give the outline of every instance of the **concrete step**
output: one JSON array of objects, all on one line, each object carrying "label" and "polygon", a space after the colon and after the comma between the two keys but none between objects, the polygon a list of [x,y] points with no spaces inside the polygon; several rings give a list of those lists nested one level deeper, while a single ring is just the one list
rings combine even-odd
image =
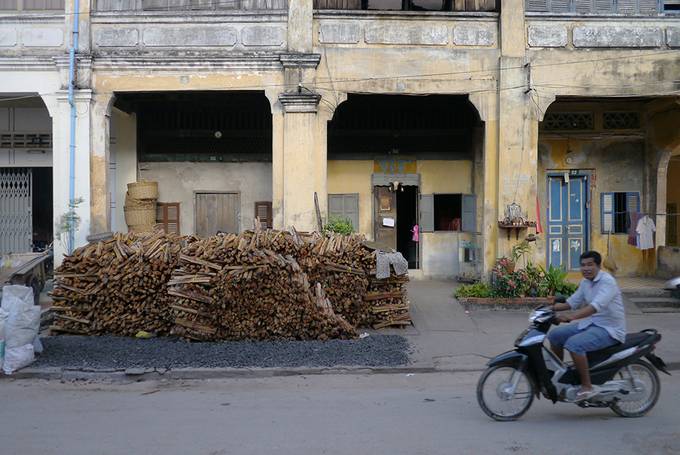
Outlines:
[{"label": "concrete step", "polygon": [[629,299],[637,305],[648,305],[646,306],[665,305],[669,304],[672,305],[680,305],[680,299],[669,297],[634,297]]},{"label": "concrete step", "polygon": [[680,305],[676,307],[652,307],[642,308],[641,311],[646,314],[661,313],[665,314],[668,313],[680,313]]},{"label": "concrete step", "polygon": [[660,297],[672,297],[672,293],[670,290],[666,290],[662,288],[641,288],[637,289],[632,288],[628,289],[621,289],[622,294],[630,298]]}]

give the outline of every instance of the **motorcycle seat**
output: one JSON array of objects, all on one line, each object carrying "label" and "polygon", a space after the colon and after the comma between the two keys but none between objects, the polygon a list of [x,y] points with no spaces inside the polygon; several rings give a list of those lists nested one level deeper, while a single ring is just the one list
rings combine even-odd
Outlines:
[{"label": "motorcycle seat", "polygon": [[624,343],[618,343],[612,346],[596,351],[588,352],[587,355],[588,361],[591,366],[602,361],[607,358],[616,353],[641,344],[646,339],[653,335],[647,332],[627,333]]}]

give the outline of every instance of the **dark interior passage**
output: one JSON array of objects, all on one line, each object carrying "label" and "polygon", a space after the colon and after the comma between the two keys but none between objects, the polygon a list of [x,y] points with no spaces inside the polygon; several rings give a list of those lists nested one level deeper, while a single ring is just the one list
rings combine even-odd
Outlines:
[{"label": "dark interior passage", "polygon": [[32,193],[32,210],[33,248],[41,250],[45,248],[52,242],[53,236],[52,219],[53,221],[53,203],[52,168],[45,167],[43,168],[32,168],[32,175],[33,184]]},{"label": "dark interior passage", "polygon": [[414,186],[402,186],[397,192],[397,220],[396,224],[397,234],[397,249],[409,263],[409,268],[414,269],[419,268],[418,253],[418,243],[413,240],[413,228],[418,222],[417,202],[418,192],[418,187]]}]

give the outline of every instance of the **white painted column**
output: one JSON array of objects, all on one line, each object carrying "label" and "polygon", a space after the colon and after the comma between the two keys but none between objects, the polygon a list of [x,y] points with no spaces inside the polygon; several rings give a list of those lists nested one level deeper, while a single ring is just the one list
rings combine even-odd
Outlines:
[{"label": "white painted column", "polygon": [[[61,91],[54,95],[44,95],[43,97],[52,117],[53,139],[53,211],[55,235],[54,249],[55,265],[60,264],[67,249],[67,231],[59,237],[59,231],[63,218],[69,211],[69,146],[70,124],[70,108],[67,91]],[[75,209],[79,221],[75,234],[75,248],[87,244],[87,237],[90,232],[91,215],[90,210],[90,120],[92,95],[90,90],[80,90],[75,93],[75,99],[77,116],[76,127],[75,168],[75,198],[82,200]]]}]

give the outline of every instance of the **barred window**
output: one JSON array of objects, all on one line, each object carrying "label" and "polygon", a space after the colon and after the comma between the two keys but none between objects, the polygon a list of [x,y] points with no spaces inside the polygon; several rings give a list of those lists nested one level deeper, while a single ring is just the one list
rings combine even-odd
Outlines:
[{"label": "barred window", "polygon": [[556,112],[546,114],[542,125],[543,129],[551,131],[560,130],[592,130],[594,127],[593,112]]},{"label": "barred window", "polygon": [[603,117],[603,129],[640,129],[640,115],[636,112],[604,112]]}]

